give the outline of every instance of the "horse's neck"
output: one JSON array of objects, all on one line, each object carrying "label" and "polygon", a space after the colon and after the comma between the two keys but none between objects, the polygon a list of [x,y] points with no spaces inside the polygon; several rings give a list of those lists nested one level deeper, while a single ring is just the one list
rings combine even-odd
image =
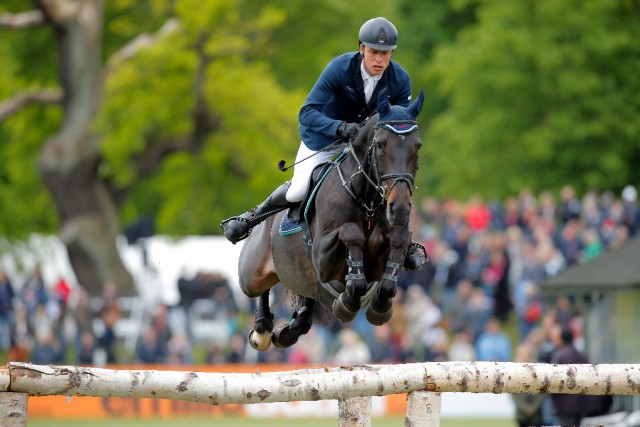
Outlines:
[{"label": "horse's neck", "polygon": [[[372,162],[373,162],[372,155],[370,148],[373,141],[375,122],[368,122],[362,129],[360,136],[353,144],[353,155],[357,159],[351,159],[353,164],[354,172],[360,172],[354,182],[354,189],[358,192],[361,197],[371,197],[374,191],[372,184],[363,174],[364,173],[372,180],[376,180],[376,177]],[[358,171],[360,166],[363,172]]]}]

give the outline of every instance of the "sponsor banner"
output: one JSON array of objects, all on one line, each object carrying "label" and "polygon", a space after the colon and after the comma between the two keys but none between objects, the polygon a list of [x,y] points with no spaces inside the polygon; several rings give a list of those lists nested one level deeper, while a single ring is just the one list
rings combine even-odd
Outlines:
[{"label": "sponsor banner", "polygon": [[[196,416],[201,417],[246,416],[254,418],[308,418],[317,417],[338,418],[338,404],[336,400],[321,401],[215,405],[166,399],[141,399],[135,398],[55,396],[38,396],[29,398],[28,409],[29,417],[53,419],[89,419],[138,418],[164,418]],[[324,368],[315,366],[297,365],[292,370],[292,365],[235,365],[167,366],[166,365],[108,366],[109,369],[144,370],[172,370],[202,372],[235,373],[269,372]],[[372,398],[372,416],[404,415],[406,410],[406,395],[393,395]]]}]

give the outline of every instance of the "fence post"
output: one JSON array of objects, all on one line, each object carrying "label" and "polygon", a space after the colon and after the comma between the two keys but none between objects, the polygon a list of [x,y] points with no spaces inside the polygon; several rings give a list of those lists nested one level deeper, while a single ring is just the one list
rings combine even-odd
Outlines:
[{"label": "fence post", "polygon": [[441,392],[414,391],[407,394],[407,410],[405,420],[405,427],[440,427],[441,398]]},{"label": "fence post", "polygon": [[344,398],[338,399],[339,409],[339,427],[371,427],[372,398],[369,396],[363,397]]},{"label": "fence post", "polygon": [[0,426],[5,427],[27,427],[27,411],[29,394],[25,393],[0,392]]}]

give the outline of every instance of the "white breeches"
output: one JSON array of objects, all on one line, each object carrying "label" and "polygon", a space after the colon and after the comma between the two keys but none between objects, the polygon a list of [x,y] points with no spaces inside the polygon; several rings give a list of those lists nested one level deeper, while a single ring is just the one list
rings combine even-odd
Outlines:
[{"label": "white breeches", "polygon": [[[301,141],[295,162],[302,161],[294,167],[293,175],[290,186],[286,194],[286,199],[290,202],[298,202],[303,198],[307,190],[308,183],[312,172],[316,166],[327,161],[333,156],[343,150],[343,146],[339,145],[337,147],[320,152],[313,151],[307,148],[305,144]],[[312,155],[314,157],[307,158]]]}]

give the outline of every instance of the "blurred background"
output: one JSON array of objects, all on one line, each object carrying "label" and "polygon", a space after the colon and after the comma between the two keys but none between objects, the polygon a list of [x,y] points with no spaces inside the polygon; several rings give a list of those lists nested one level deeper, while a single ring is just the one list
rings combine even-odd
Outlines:
[{"label": "blurred background", "polygon": [[[637,187],[640,183],[640,43],[640,3],[636,0],[533,0],[510,2],[496,0],[362,1],[155,0],[146,2],[130,0],[3,0],[0,9],[0,357],[39,363],[106,364],[346,363],[451,360],[549,360],[554,349],[551,330],[559,326],[572,331],[575,346],[593,362],[638,362],[636,303],[639,299]],[[304,342],[290,349],[255,353],[245,345],[254,305],[238,291],[235,268],[241,244],[233,246],[221,237],[220,220],[253,207],[289,176],[275,167],[281,158],[292,164],[299,143],[297,115],[311,87],[331,57],[358,49],[357,33],[363,22],[375,16],[387,16],[399,30],[399,45],[393,56],[411,75],[414,95],[424,88],[427,100],[419,121],[423,143],[411,226],[415,239],[425,243],[432,260],[418,273],[403,272],[393,320],[376,329],[359,317],[350,325],[316,324]],[[283,322],[291,313],[287,293],[280,289],[272,297]],[[631,411],[640,408],[636,399],[617,399],[611,410]],[[516,404],[506,399],[506,417],[514,417]]]}]

